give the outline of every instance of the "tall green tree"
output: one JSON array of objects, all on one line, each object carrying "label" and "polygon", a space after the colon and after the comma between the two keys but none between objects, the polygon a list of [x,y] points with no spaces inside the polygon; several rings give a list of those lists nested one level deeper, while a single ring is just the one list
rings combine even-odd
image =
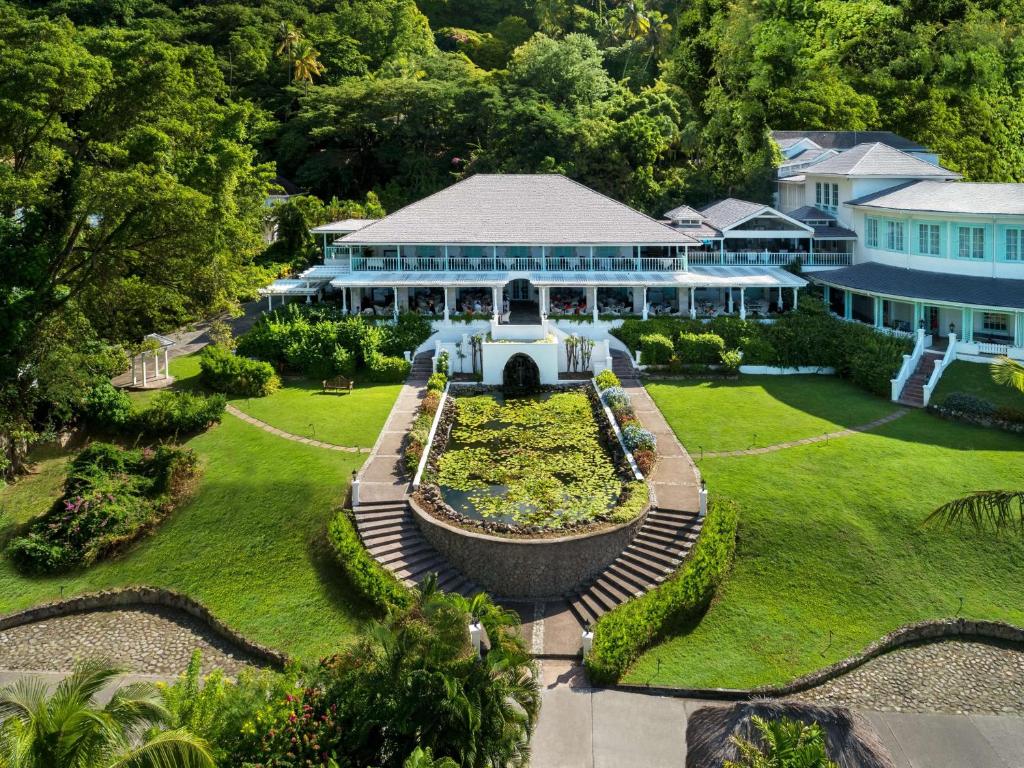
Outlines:
[{"label": "tall green tree", "polygon": [[86,662],[78,664],[72,673],[60,682],[51,696],[42,680],[26,677],[0,690],[0,768],[180,768],[215,768],[205,742],[183,729],[166,730],[161,727],[169,717],[160,693],[151,683],[136,683],[116,688],[107,704],[100,706],[95,699],[108,687],[115,684],[120,670],[102,664]]}]

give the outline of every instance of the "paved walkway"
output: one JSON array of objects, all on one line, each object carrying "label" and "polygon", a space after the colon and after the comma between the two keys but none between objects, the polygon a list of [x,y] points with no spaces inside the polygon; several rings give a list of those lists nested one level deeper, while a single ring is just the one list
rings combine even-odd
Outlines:
[{"label": "paved walkway", "polygon": [[328,450],[352,453],[370,453],[371,449],[360,447],[342,446],[308,438],[286,432],[247,414],[229,403],[226,407],[227,412],[236,417],[269,433],[285,439]]},{"label": "paved walkway", "polygon": [[[565,663],[547,661],[542,663],[542,706],[540,720],[532,742],[531,768],[653,768],[685,766],[687,719],[696,709],[717,703],[585,687],[576,669]],[[895,713],[861,710],[890,752],[897,768],[1022,768],[1024,764],[1024,718],[1012,716]]]},{"label": "paved walkway", "polygon": [[113,662],[136,674],[176,675],[185,669],[195,648],[202,652],[204,670],[219,668],[232,675],[237,674],[246,665],[258,663],[246,654],[213,633],[205,625],[183,612],[161,607],[140,606],[132,608],[99,610],[52,618],[19,626],[0,632],[0,670],[24,670],[66,672],[80,659],[99,659]]},{"label": "paved walkway", "polygon": [[899,409],[887,415],[865,424],[813,437],[756,448],[741,450],[713,452],[702,452],[702,458],[717,458],[758,455],[795,447],[827,441],[833,439],[846,437],[872,430],[896,420],[910,413],[910,409]]}]

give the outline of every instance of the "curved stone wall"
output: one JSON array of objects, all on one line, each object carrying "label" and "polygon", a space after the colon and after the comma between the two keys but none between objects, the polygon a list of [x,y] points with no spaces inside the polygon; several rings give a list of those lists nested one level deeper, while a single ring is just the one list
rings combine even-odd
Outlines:
[{"label": "curved stone wall", "polygon": [[202,604],[187,596],[165,589],[140,586],[85,594],[59,601],[40,605],[14,613],[0,616],[0,632],[15,627],[57,617],[103,609],[128,608],[135,606],[157,606],[179,610],[204,624],[217,636],[266,664],[283,669],[289,661],[285,654],[249,640],[217,618]]},{"label": "curved stone wall", "polygon": [[409,504],[424,535],[434,547],[467,576],[493,595],[505,598],[543,598],[560,596],[578,587],[608,566],[631,541],[646,519],[647,510],[633,520],[615,527],[578,535],[555,538],[506,538],[463,529],[438,519],[423,509],[414,498],[409,498]]}]

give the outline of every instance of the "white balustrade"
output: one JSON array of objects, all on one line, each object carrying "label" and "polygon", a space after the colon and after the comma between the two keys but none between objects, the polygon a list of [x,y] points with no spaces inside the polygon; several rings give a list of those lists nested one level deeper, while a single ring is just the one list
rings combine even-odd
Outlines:
[{"label": "white balustrade", "polygon": [[923,386],[923,405],[927,406],[934,391],[945,370],[952,361],[956,359],[956,350],[957,342],[955,334],[950,333],[948,339],[948,346],[946,351],[941,359],[935,361],[934,368],[927,383]]},{"label": "white balustrade", "polygon": [[903,356],[903,363],[900,370],[895,378],[891,380],[891,400],[897,403],[902,393],[903,389],[910,377],[916,369],[923,354],[925,346],[925,334],[923,329],[918,329],[917,334],[917,339],[912,354]]}]

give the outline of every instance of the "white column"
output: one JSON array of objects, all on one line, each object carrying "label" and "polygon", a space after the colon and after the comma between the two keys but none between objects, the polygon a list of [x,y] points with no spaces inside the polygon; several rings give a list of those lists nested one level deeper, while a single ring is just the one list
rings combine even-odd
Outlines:
[{"label": "white column", "polygon": [[793,288],[793,309],[796,310],[798,305],[798,288]]},{"label": "white column", "polygon": [[540,311],[542,320],[546,320],[548,313],[548,295],[549,287],[543,286],[538,288]]},{"label": "white column", "polygon": [[165,377],[169,377],[168,352],[166,346],[163,351],[164,361],[164,371]]},{"label": "white column", "polygon": [[137,356],[133,355],[131,359],[131,363],[132,383],[133,386],[137,385],[138,378],[137,377]]},{"label": "white column", "polygon": [[498,287],[492,287],[492,316],[495,323],[499,322],[501,313],[501,307],[499,291]]},{"label": "white column", "polygon": [[272,309],[272,294],[268,293],[267,295],[268,307],[268,312],[273,310]]},{"label": "white column", "polygon": [[741,286],[740,293],[740,303],[739,316],[741,320],[746,320],[745,294],[745,289]]},{"label": "white column", "polygon": [[[445,286],[443,289],[444,295],[444,301],[443,318],[446,323],[450,322],[449,290],[449,287]],[[447,245],[446,248],[447,251]],[[447,261],[447,255],[446,258]]]},{"label": "white column", "polygon": [[395,320],[397,320],[399,313],[398,294],[398,290],[397,286],[393,286],[393,316]]},{"label": "white column", "polygon": [[155,352],[153,353],[154,361],[154,378],[159,378],[160,374],[160,362],[158,354]]},{"label": "white column", "polygon": [[591,307],[593,320],[595,323],[598,322],[597,292],[598,291],[597,287],[592,287],[588,289],[588,301]]},{"label": "white column", "polygon": [[734,311],[733,291],[732,287],[727,288],[728,293],[727,312],[731,315]]},{"label": "white column", "polygon": [[784,308],[783,294],[783,290],[781,286],[778,289],[777,309],[781,313]]},{"label": "white column", "polygon": [[342,295],[342,310],[343,314],[348,314],[348,305],[347,296],[348,290],[346,287],[342,287],[341,291]]},{"label": "white column", "polygon": [[643,300],[642,319],[647,321],[649,313],[649,307],[647,297],[647,286],[643,286]]},{"label": "white column", "polygon": [[312,296],[311,294],[307,294],[306,297],[306,302],[307,304],[311,304],[312,302]]},{"label": "white column", "polygon": [[692,286],[689,290],[689,314],[691,319],[696,319],[695,292],[695,290]]},{"label": "white column", "polygon": [[147,386],[147,373],[145,353],[144,351],[141,356],[142,366],[142,386],[145,387]]}]

